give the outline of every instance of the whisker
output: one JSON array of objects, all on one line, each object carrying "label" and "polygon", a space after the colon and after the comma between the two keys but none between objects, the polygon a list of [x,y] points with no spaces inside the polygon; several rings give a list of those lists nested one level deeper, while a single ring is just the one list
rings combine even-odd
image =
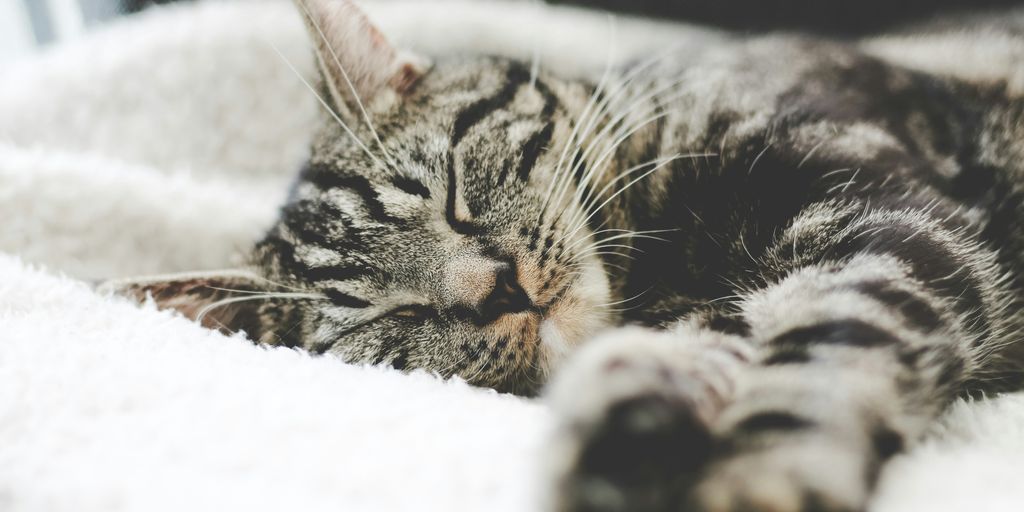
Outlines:
[{"label": "whisker", "polygon": [[[667,239],[651,236],[655,234],[679,231],[679,229],[659,230],[637,231],[618,229],[604,229],[594,233],[589,237],[596,240],[590,243],[592,247],[606,242],[624,238],[645,238],[664,242],[668,242]],[[582,238],[565,247],[566,251],[574,248],[581,243],[589,238]],[[618,232],[622,234],[609,237],[600,237],[603,233]]]},{"label": "whisker", "polygon": [[[706,153],[692,153],[690,154],[679,154],[664,158],[651,160],[630,168],[622,172],[615,178],[610,181],[599,191],[595,193],[592,191],[584,200],[581,204],[580,212],[589,212],[595,202],[601,198],[614,186],[636,172],[640,172],[646,167],[653,165],[663,165],[681,159],[691,159],[717,155]],[[570,218],[569,225],[574,227],[582,213],[577,213]]]},{"label": "whisker", "polygon": [[[606,122],[605,126],[594,138],[578,159],[576,166],[569,172],[564,174],[571,177],[587,159],[588,155],[597,148],[598,143],[606,140],[610,137],[617,141],[608,148],[613,151],[626,139],[622,137],[624,132],[628,136],[635,132],[639,127],[661,117],[657,116],[652,120],[645,121],[636,125],[624,125],[618,128],[614,133],[609,132],[645,102],[654,101],[655,105],[643,112],[640,116],[645,116],[662,109],[664,104],[686,94],[686,91],[679,91],[675,94],[665,98],[659,98],[660,95],[667,92],[681,83],[684,79],[678,79],[670,82],[655,90],[643,95],[636,97],[634,101],[613,118]],[[597,174],[597,169],[602,169],[600,176],[603,175],[604,160],[611,154],[607,150],[592,167],[578,186],[577,197],[590,181],[591,177]],[[564,186],[561,190],[557,202],[561,202],[563,196],[568,187]],[[626,90],[623,86],[617,93]],[[579,149],[575,152],[579,155]]]},{"label": "whisker", "polygon": [[361,149],[376,163],[384,167],[379,160],[365,145],[320,95],[309,83],[294,66],[273,43],[266,41],[270,46],[291,70],[295,75],[309,90],[323,107],[335,120]]},{"label": "whisker", "polygon": [[621,304],[627,303],[638,299],[642,296],[651,291],[655,287],[652,285],[643,291],[638,293],[631,297],[617,301],[602,304],[596,307],[604,308]]},{"label": "whisker", "polygon": [[330,53],[354,99],[358,108],[360,109],[364,122],[374,138],[378,146],[388,160],[393,170],[398,167],[379,137],[378,133],[370,119],[358,92],[354,86],[346,70],[336,52],[333,46],[327,38],[320,25],[307,9],[303,1],[296,2],[306,15],[318,33],[322,41]]},{"label": "whisker", "polygon": [[590,110],[597,104],[597,100],[607,81],[611,74],[613,62],[613,43],[609,43],[609,46],[604,70],[600,79],[573,128],[563,148],[555,167],[555,175],[550,185],[539,214],[537,224],[540,224],[552,194],[560,182],[561,170],[569,149],[576,137],[580,127],[590,114]]},{"label": "whisker", "polygon": [[655,172],[665,165],[665,162],[656,166],[628,183],[598,206],[592,213],[581,222],[579,226],[574,229],[570,236],[584,227],[589,220],[600,211],[603,207],[637,183],[651,174]]},{"label": "whisker", "polygon": [[[540,69],[541,53],[541,37],[543,37],[543,33],[538,34],[536,28],[537,25],[534,25],[533,44],[530,71],[530,78],[529,85],[531,89],[536,89],[536,85]],[[537,11],[537,15],[539,16],[543,8],[543,4],[538,0],[534,0],[534,4]]]},{"label": "whisker", "polygon": [[304,293],[267,293],[259,295],[252,295],[244,297],[235,297],[223,299],[212,303],[206,306],[199,311],[196,317],[196,322],[202,323],[202,321],[208,313],[218,308],[228,305],[236,303],[257,300],[264,300],[281,298],[286,299],[327,300],[323,295]]}]

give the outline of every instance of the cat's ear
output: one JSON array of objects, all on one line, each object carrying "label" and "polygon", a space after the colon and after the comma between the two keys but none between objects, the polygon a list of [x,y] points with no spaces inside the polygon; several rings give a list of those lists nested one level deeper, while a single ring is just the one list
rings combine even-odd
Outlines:
[{"label": "cat's ear", "polygon": [[349,113],[359,112],[359,101],[364,104],[382,92],[390,90],[400,95],[405,94],[428,69],[430,63],[425,59],[395,49],[358,7],[348,0],[294,0],[304,20],[315,48],[321,72],[337,106],[348,109]]},{"label": "cat's ear", "polygon": [[245,331],[252,340],[260,341],[268,331],[266,307],[273,305],[255,298],[268,293],[264,282],[251,273],[242,271],[222,271],[206,273],[188,273],[106,281],[96,288],[100,293],[124,296],[142,302],[152,299],[159,309],[174,309],[190,319],[198,321],[205,327],[228,333]]}]

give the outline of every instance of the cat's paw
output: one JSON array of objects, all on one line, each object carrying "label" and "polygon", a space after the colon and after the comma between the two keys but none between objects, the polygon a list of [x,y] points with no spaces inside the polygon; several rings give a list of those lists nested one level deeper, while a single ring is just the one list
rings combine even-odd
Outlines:
[{"label": "cat's paw", "polygon": [[549,397],[562,422],[549,454],[556,485],[551,509],[562,511],[665,511],[683,499],[679,492],[690,487],[688,483],[708,461],[713,443],[709,425],[728,400],[732,383],[730,374],[745,358],[741,346],[721,335],[702,333],[686,340],[681,333],[623,328],[589,344],[561,373],[551,387]]},{"label": "cat's paw", "polygon": [[863,510],[867,500],[873,471],[857,444],[819,438],[789,442],[761,449],[748,449],[734,455],[726,455],[711,462],[698,482],[693,483],[687,498],[678,510],[718,512],[853,512]]}]

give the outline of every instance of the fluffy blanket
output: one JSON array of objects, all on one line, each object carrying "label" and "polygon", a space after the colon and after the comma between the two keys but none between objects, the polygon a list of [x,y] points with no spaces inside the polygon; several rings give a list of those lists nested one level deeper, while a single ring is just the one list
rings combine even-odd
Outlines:
[{"label": "fluffy blanket", "polygon": [[[544,405],[421,374],[405,375],[385,369],[349,366],[330,357],[314,358],[298,351],[263,348],[201,328],[176,315],[93,293],[88,281],[110,277],[229,267],[272,219],[292,172],[303,158],[316,103],[272,48],[276,46],[303,75],[312,75],[311,56],[299,22],[287,2],[234,1],[158,9],[3,71],[0,77],[0,395],[0,511],[345,510],[533,511],[543,489],[539,464],[552,415]],[[1008,396],[954,406],[927,440],[893,462],[884,475],[874,510],[1022,510],[1024,501],[1019,469],[1024,466],[1024,396]],[[605,17],[571,10],[543,10],[534,3],[428,2],[372,3],[366,8],[392,37],[431,52],[471,48],[539,57],[573,72],[584,69],[610,29]],[[699,29],[625,20],[616,24],[615,50],[622,56],[651,47],[668,35],[707,42],[718,36]]]}]

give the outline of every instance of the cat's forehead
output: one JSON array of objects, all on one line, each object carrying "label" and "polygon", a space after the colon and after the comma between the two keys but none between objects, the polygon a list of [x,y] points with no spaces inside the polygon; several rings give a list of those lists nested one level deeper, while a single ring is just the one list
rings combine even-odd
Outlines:
[{"label": "cat's forehead", "polygon": [[493,229],[491,233],[518,229],[517,221],[537,216],[529,209],[533,193],[529,189],[529,176],[545,147],[552,145],[559,101],[549,86],[522,63],[496,58],[462,58],[439,61],[396,106],[371,105],[368,123],[354,125],[352,134],[329,118],[309,164],[300,177],[291,204],[284,212],[284,221],[298,217],[313,218],[343,246],[338,261],[360,259],[377,270],[377,279],[419,274],[447,256],[453,232],[445,219],[451,209],[459,209]]},{"label": "cat's forehead", "polygon": [[438,60],[399,104],[401,108],[391,109],[384,114],[394,118],[393,122],[428,122],[447,126],[454,138],[459,139],[459,126],[450,126],[461,118],[463,122],[475,123],[499,120],[504,116],[551,117],[560,98],[555,94],[564,87],[563,82],[532,68],[526,63],[498,57],[458,57]]}]

